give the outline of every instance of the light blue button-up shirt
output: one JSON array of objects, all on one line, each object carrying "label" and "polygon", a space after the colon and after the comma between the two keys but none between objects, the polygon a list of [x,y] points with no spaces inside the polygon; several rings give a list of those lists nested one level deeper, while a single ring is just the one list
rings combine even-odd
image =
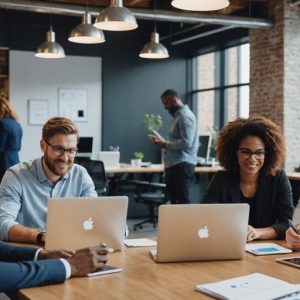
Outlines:
[{"label": "light blue button-up shirt", "polygon": [[45,228],[45,223],[46,219],[48,202],[49,198],[64,197],[96,197],[97,195],[93,182],[86,169],[81,166],[74,164],[67,174],[61,178],[61,180],[54,185],[49,180],[43,170],[41,158],[28,162],[20,163],[8,169],[3,177],[0,188],[0,240],[7,240],[9,231],[12,226],[19,223],[27,227],[34,228]]},{"label": "light blue button-up shirt", "polygon": [[179,163],[186,162],[191,164],[196,165],[197,161],[198,142],[197,125],[195,116],[188,106],[184,105],[175,112],[174,119],[171,125],[169,132],[169,137],[166,143],[165,166],[167,169]]}]

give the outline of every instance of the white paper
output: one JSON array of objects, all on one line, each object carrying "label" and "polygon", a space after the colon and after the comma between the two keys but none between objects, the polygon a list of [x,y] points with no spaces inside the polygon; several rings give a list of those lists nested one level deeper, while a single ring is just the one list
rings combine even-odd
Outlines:
[{"label": "white paper", "polygon": [[274,243],[250,243],[246,244],[246,251],[247,251],[255,255],[268,255],[272,254],[291,253],[292,251],[291,249],[285,248]]},{"label": "white paper", "polygon": [[124,240],[124,244],[129,247],[145,247],[156,246],[157,244],[157,242],[151,240],[146,238],[141,238],[139,239],[126,239]]},{"label": "white paper", "polygon": [[259,273],[254,273],[249,275],[238,277],[210,284],[201,284],[196,286],[196,290],[207,294],[212,295],[218,299],[243,300],[270,300],[287,295],[294,293],[300,290],[300,286],[298,285],[289,284],[288,282]]}]

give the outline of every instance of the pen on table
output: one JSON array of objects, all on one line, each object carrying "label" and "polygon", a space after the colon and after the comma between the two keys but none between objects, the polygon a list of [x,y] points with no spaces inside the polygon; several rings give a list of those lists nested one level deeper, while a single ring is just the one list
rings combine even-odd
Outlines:
[{"label": "pen on table", "polygon": [[293,223],[290,219],[288,219],[289,225],[294,231],[294,232],[298,233],[298,232],[295,225]]},{"label": "pen on table", "polygon": [[113,253],[114,251],[114,249],[112,248],[108,248],[106,244],[107,243],[102,243],[104,242],[100,243],[100,247],[104,249],[102,250],[105,250],[105,254],[109,253]]}]

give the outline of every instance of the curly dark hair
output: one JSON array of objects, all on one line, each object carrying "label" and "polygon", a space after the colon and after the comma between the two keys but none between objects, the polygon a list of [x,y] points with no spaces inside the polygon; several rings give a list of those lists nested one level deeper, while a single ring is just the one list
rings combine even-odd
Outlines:
[{"label": "curly dark hair", "polygon": [[272,174],[274,175],[277,169],[281,168],[285,158],[285,147],[283,135],[280,127],[270,120],[261,116],[256,116],[249,118],[239,118],[234,121],[229,123],[223,127],[216,141],[216,149],[217,157],[221,165],[229,172],[237,174],[239,173],[239,167],[236,155],[237,152],[242,139],[248,136],[254,136],[260,138],[265,145],[266,156],[262,170],[267,175]]}]

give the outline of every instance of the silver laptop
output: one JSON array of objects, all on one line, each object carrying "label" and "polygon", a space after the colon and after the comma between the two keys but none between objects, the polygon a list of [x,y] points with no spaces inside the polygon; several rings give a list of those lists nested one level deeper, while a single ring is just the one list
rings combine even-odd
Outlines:
[{"label": "silver laptop", "polygon": [[50,250],[63,248],[73,250],[90,246],[94,246],[104,242],[111,248],[115,250],[121,250],[125,238],[126,222],[128,202],[128,198],[124,196],[117,196],[115,197],[103,197],[93,198],[89,197],[83,198],[51,198],[48,202],[48,210],[46,228],[46,234],[45,249]]},{"label": "silver laptop", "polygon": [[100,151],[98,157],[99,160],[103,161],[105,169],[106,168],[117,168],[119,167],[120,153],[119,151]]},{"label": "silver laptop", "polygon": [[157,262],[203,261],[212,260],[242,259],[245,252],[245,248],[249,213],[249,204],[188,204],[182,205],[163,205],[159,207],[158,224],[157,250],[151,250],[150,253]]}]

